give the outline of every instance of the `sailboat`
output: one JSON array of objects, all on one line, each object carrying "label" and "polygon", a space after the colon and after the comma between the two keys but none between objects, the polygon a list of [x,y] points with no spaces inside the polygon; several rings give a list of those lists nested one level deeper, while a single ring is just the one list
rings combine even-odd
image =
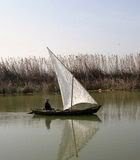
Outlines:
[{"label": "sailboat", "polygon": [[[62,98],[63,106],[63,110],[50,110],[34,109],[33,108],[32,113],[44,115],[87,115],[95,113],[100,109],[101,105],[98,105],[96,101],[94,99],[88,92],[74,76],[69,70],[55,54],[47,47],[51,60],[52,63],[54,68],[60,89],[61,94]],[[77,109],[75,106],[79,104],[93,104],[92,105],[92,106],[87,108],[83,107]],[[84,105],[80,105],[82,106]]]}]

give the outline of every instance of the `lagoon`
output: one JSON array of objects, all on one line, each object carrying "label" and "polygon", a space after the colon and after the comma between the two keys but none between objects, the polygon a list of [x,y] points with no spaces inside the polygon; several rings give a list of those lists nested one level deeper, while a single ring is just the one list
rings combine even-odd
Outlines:
[{"label": "lagoon", "polygon": [[[119,91],[113,92],[103,92],[99,93],[91,92],[95,99],[103,105],[103,106],[96,116],[68,117],[68,118],[36,116],[29,114],[27,114],[31,109],[39,106],[42,107],[46,98],[46,94],[27,95],[9,96],[0,96],[0,149],[0,159],[5,160],[50,160],[76,160],[74,159],[83,160],[87,159],[90,160],[138,160],[140,159],[140,154],[139,150],[140,146],[140,91],[128,92]],[[52,105],[58,108],[62,107],[61,95],[57,94],[47,94],[48,99],[49,98]]]}]

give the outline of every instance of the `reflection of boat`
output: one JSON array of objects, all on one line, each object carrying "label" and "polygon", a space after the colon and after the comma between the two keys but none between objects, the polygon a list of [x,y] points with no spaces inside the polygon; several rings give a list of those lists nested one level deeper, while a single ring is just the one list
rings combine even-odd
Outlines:
[{"label": "reflection of boat", "polygon": [[50,116],[46,117],[41,115],[34,115],[33,118],[36,119],[43,119],[51,121],[59,119],[60,120],[75,120],[84,121],[101,122],[101,120],[98,116],[94,114],[95,115],[91,115],[85,116],[87,115],[83,116]]},{"label": "reflection of boat", "polygon": [[[59,111],[56,110],[46,111],[39,109],[34,109],[33,108],[32,113],[44,115],[83,115],[96,113],[100,108],[102,106],[97,104],[97,103],[89,94],[86,90],[72,74],[64,65],[54,54],[49,48],[47,48],[49,52],[51,59],[52,63],[54,66],[55,71],[58,81],[62,97],[63,105],[63,110]],[[85,104],[92,104],[92,107],[77,109],[76,110],[74,106],[78,104]],[[87,105],[83,106],[85,107]]]},{"label": "reflection of boat", "polygon": [[[93,137],[99,129],[99,124],[101,121],[97,115],[85,116],[49,116],[47,117],[39,115],[34,115],[33,118],[34,119],[42,121],[44,120],[45,124],[47,129],[52,129],[51,127],[51,123],[56,120],[56,121],[59,120],[63,120],[64,128],[63,128],[60,142],[59,147],[57,158],[59,160],[68,160],[75,157],[75,156],[78,157],[82,148],[84,148]],[[60,125],[60,121],[59,122]]]},{"label": "reflection of boat", "polygon": [[94,121],[83,120],[85,121],[77,120],[66,120],[65,123],[64,129],[61,142],[59,148],[58,156],[58,160],[68,160],[72,158],[73,157],[78,157],[80,152],[82,148],[84,148],[87,144],[92,138],[95,135],[99,128],[98,123],[96,121],[92,122]]}]

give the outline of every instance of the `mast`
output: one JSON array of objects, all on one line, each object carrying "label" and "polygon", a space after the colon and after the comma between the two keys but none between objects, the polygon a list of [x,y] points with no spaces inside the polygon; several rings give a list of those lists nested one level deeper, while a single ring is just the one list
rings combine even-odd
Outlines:
[{"label": "mast", "polygon": [[73,90],[74,80],[74,76],[72,76],[72,82],[71,95],[71,111],[72,109],[73,97]]}]

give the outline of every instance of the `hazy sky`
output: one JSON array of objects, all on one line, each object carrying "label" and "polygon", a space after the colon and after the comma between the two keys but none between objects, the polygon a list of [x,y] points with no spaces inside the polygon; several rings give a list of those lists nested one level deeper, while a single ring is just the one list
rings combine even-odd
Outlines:
[{"label": "hazy sky", "polygon": [[92,53],[115,54],[120,54],[133,53],[140,52],[140,0],[0,0],[0,56],[27,56],[31,55],[40,56],[45,56],[47,52],[45,47],[47,46],[58,54],[65,53],[71,54],[78,53]]}]

